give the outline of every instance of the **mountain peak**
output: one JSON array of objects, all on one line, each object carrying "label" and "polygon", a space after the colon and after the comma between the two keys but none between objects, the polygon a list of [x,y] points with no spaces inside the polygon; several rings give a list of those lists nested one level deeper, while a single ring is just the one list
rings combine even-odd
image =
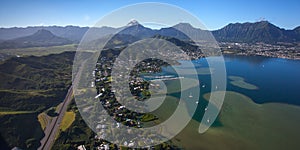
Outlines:
[{"label": "mountain peak", "polygon": [[187,26],[192,27],[192,25],[188,23],[182,22],[175,25],[176,26]]},{"label": "mountain peak", "polygon": [[38,31],[31,35],[18,38],[6,41],[6,44],[2,44],[0,47],[0,49],[7,48],[18,48],[37,47],[43,47],[54,46],[70,44],[73,42],[69,40],[55,35],[51,32],[47,30],[43,29],[38,30]]},{"label": "mountain peak", "polygon": [[33,36],[44,37],[51,37],[55,36],[53,33],[45,29],[41,29],[39,30],[33,34]]},{"label": "mountain peak", "polygon": [[256,22],[256,24],[264,26],[274,26],[274,27],[276,26],[268,21],[258,21],[260,22]]},{"label": "mountain peak", "polygon": [[173,26],[173,27],[177,29],[193,29],[194,28],[191,24],[187,23],[179,23]]},{"label": "mountain peak", "polygon": [[273,24],[267,21],[261,21],[252,23],[251,22],[241,23],[230,24],[219,30],[214,31],[213,33],[216,39],[220,41],[235,42],[244,42],[249,43],[262,42],[266,43],[287,42],[291,42],[292,40],[288,38],[287,31],[283,29],[281,29]]},{"label": "mountain peak", "polygon": [[258,23],[271,24],[270,22],[266,20],[263,20],[261,21],[256,22]]},{"label": "mountain peak", "polygon": [[127,25],[127,26],[131,26],[140,25],[138,21],[134,19],[132,19]]}]

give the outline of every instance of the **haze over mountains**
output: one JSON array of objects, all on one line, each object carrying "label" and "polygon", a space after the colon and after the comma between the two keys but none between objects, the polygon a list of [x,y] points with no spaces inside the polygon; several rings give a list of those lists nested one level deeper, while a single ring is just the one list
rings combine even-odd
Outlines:
[{"label": "haze over mountains", "polygon": [[61,27],[59,26],[44,26],[20,28],[15,27],[13,28],[0,28],[0,48],[16,48],[31,47],[48,46],[63,45],[73,43],[78,43],[90,28],[90,32],[97,33],[95,39],[110,35],[122,30],[122,34],[135,36],[135,37],[140,39],[149,37],[153,37],[157,35],[172,37],[182,40],[187,40],[189,39],[185,34],[175,29],[179,29],[182,31],[187,32],[198,39],[199,38],[206,37],[212,34],[218,42],[239,42],[252,43],[261,42],[273,44],[280,43],[278,42],[296,43],[300,42],[300,26],[292,30],[286,30],[278,27],[266,21],[251,23],[240,23],[230,24],[221,29],[210,32],[196,28],[187,23],[180,23],[172,27],[155,30],[145,27],[138,23],[137,21],[133,20],[123,27],[119,28],[105,27],[95,28],[72,26]]},{"label": "haze over mountains", "polygon": [[3,41],[0,45],[0,49],[9,48],[18,48],[37,47],[44,47],[60,45],[64,45],[73,43],[72,41],[65,38],[59,37],[53,34],[49,31],[44,29],[40,29],[42,30],[39,30],[33,34],[28,36],[17,38],[16,39]]}]

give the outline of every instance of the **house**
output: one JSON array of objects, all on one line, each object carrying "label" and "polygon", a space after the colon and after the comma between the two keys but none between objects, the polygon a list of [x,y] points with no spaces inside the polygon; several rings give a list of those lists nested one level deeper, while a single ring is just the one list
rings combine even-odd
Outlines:
[{"label": "house", "polygon": [[101,93],[97,95],[96,94],[95,99],[96,99],[103,95],[103,93]]},{"label": "house", "polygon": [[77,150],[86,150],[85,146],[83,145],[81,145],[77,147]]},{"label": "house", "polygon": [[133,147],[135,143],[133,141],[130,141],[129,145],[128,143],[128,147]]}]

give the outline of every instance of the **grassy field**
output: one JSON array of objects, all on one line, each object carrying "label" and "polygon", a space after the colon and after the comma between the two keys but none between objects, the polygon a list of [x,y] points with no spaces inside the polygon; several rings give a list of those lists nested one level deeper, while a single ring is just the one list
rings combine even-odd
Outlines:
[{"label": "grassy field", "polygon": [[[0,123],[0,140],[1,146],[6,146],[6,149],[10,149],[16,146],[25,149],[36,149],[39,145],[39,141],[43,136],[43,130],[48,122],[47,117],[43,112],[47,111],[50,108],[57,106],[64,98],[68,88],[71,83],[71,74],[74,52],[66,52],[62,53],[60,52],[76,49],[74,45],[69,45],[69,46],[38,48],[32,48],[24,49],[23,57],[14,57],[5,61],[0,64]],[[12,55],[16,55],[23,50],[23,49],[16,50],[0,50],[0,53],[9,53]],[[48,56],[36,57],[41,55],[46,55]],[[37,56],[25,56],[25,55],[35,55]],[[62,54],[52,54],[57,52]]]},{"label": "grassy field", "polygon": [[76,51],[77,47],[77,45],[75,44],[72,44],[68,45],[58,46],[44,47],[40,47],[24,48],[10,49],[6,49],[0,50],[0,53],[5,54],[16,56],[17,55],[21,57],[24,56],[43,56],[51,54],[57,54],[68,51]]},{"label": "grassy field", "polygon": [[[78,111],[76,112],[71,112],[75,115],[75,119],[73,123],[71,123],[69,127],[64,130],[66,131],[62,131],[58,134],[57,135],[55,142],[52,148],[53,149],[76,149],[78,145],[84,144],[87,148],[88,149],[93,149],[93,145],[94,139],[95,134],[93,132],[85,123]],[[71,118],[73,117],[69,117],[67,118]]]},{"label": "grassy field", "polygon": [[40,96],[44,95],[45,92],[47,92],[47,90],[0,90],[0,92],[5,92],[17,94],[27,94],[31,96]]},{"label": "grassy field", "polygon": [[62,131],[66,131],[66,129],[67,129],[71,126],[75,119],[75,115],[76,116],[74,112],[72,111],[68,111],[70,112],[66,112],[61,123],[60,128]]},{"label": "grassy field", "polygon": [[41,127],[44,131],[45,130],[45,126],[46,127],[49,122],[50,124],[51,119],[50,118],[47,114],[43,112],[44,113],[40,113],[38,116],[38,120],[41,125]]},{"label": "grassy field", "polygon": [[11,115],[24,114],[34,113],[34,111],[0,111],[0,115]]},{"label": "grassy field", "polygon": [[64,97],[63,96],[65,92],[61,90],[56,91],[56,90],[50,91],[52,90],[4,90],[0,90],[0,105],[2,108],[1,107],[0,111],[6,112],[6,111],[10,112],[11,111],[33,111],[38,112],[45,109],[46,108],[59,103],[62,100],[55,97],[58,95],[62,97]]}]

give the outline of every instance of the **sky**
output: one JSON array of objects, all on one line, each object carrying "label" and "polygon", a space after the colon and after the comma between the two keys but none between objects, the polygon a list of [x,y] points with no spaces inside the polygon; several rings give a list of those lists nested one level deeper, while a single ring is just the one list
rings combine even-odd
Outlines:
[{"label": "sky", "polygon": [[[133,4],[145,2],[158,2],[165,3],[177,6],[189,12],[195,16],[210,30],[214,30],[219,29],[230,23],[256,22],[257,21],[266,20],[282,28],[288,29],[292,29],[300,25],[300,0],[224,0],[222,1],[210,0],[155,0],[157,1],[149,0],[145,1],[141,0],[0,0],[0,27],[10,27],[43,26],[55,25],[62,26],[70,25],[81,26],[93,26],[103,17],[117,9]],[[175,13],[172,17],[176,17]]]}]

